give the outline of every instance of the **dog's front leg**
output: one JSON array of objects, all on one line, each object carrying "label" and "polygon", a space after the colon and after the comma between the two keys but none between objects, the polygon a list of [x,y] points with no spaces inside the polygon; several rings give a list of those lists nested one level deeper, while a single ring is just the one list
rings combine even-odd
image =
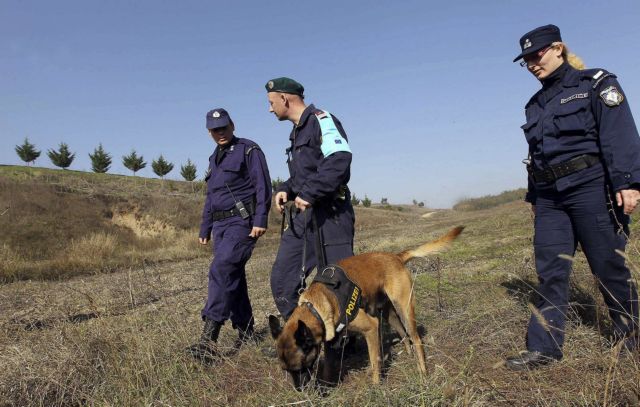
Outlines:
[{"label": "dog's front leg", "polygon": [[379,324],[379,320],[361,311],[353,322],[355,323],[358,319],[361,319],[362,324],[358,323],[362,328],[362,332],[366,340],[367,344],[372,374],[372,379],[373,383],[378,384],[380,381],[380,364],[381,360],[380,355]]},{"label": "dog's front leg", "polygon": [[320,384],[332,387],[337,385],[340,378],[340,373],[341,367],[340,363],[342,355],[340,344],[340,338],[337,338],[329,342],[324,342],[324,359],[322,372],[322,376],[320,380]]}]

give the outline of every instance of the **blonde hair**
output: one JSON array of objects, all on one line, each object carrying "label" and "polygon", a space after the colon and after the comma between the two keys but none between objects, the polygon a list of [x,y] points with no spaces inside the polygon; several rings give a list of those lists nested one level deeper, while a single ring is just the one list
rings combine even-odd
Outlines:
[{"label": "blonde hair", "polygon": [[584,70],[586,67],[583,61],[580,57],[575,54],[570,52],[566,44],[562,42],[554,42],[551,46],[563,45],[562,54],[563,59],[569,63],[572,67],[578,70]]}]

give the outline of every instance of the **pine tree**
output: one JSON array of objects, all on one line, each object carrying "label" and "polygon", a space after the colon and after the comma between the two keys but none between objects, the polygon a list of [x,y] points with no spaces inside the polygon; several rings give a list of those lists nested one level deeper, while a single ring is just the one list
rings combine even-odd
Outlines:
[{"label": "pine tree", "polygon": [[352,193],[351,200],[352,206],[354,206],[354,207],[359,205],[361,201],[357,198],[355,192],[353,195]]},{"label": "pine tree", "polygon": [[93,154],[89,154],[92,164],[92,170],[97,173],[106,173],[109,169],[112,163],[112,158],[109,154],[105,152],[101,143],[100,143],[98,147],[94,150]]},{"label": "pine tree", "polygon": [[28,142],[28,138],[25,138],[24,142],[21,146],[16,145],[15,150],[21,160],[28,164],[31,163],[33,164],[40,155],[41,151],[36,150],[34,145]]},{"label": "pine tree", "polygon": [[46,153],[54,165],[59,167],[65,169],[69,167],[73,161],[75,157],[75,153],[71,153],[67,144],[65,143],[60,143],[58,151],[51,149]]},{"label": "pine tree", "polygon": [[122,159],[123,165],[128,169],[132,171],[135,177],[136,172],[146,167],[147,163],[143,161],[143,156],[138,157],[134,149],[128,156],[123,156]]},{"label": "pine tree", "polygon": [[165,175],[166,175],[173,169],[174,165],[165,160],[161,154],[158,159],[152,161],[152,168],[154,173],[163,179]]},{"label": "pine tree", "polygon": [[188,158],[187,164],[183,166],[181,166],[181,174],[183,178],[187,181],[194,181],[196,177],[196,172],[197,170],[195,165]]},{"label": "pine tree", "polygon": [[362,205],[367,208],[370,207],[372,202],[371,199],[370,200],[366,194],[365,193],[365,197],[362,201]]}]

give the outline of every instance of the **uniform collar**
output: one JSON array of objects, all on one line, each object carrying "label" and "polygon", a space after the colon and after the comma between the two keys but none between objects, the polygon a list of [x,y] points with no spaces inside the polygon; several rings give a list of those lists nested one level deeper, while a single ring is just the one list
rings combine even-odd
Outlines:
[{"label": "uniform collar", "polygon": [[544,89],[548,89],[556,85],[556,84],[563,83],[565,79],[567,72],[568,68],[570,67],[566,61],[565,61],[554,71],[547,77],[541,81]]},{"label": "uniform collar", "polygon": [[234,145],[238,143],[238,138],[234,133],[233,138],[230,143],[222,147],[222,146],[216,144],[216,147],[214,151],[214,156],[219,152],[217,151],[225,152],[229,151],[229,148]]},{"label": "uniform collar", "polygon": [[566,87],[574,87],[579,85],[580,77],[580,71],[567,64],[568,66],[563,78],[563,86]]},{"label": "uniform collar", "polygon": [[302,127],[305,123],[307,119],[311,116],[312,112],[316,110],[315,105],[311,104],[306,107],[301,116],[298,124],[297,127]]}]

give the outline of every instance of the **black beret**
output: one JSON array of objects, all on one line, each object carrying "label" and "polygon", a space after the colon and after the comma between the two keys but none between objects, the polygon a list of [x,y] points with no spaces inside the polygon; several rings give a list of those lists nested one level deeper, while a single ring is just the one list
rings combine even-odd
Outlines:
[{"label": "black beret", "polygon": [[269,80],[265,86],[267,92],[278,92],[283,93],[294,94],[299,96],[303,96],[304,88],[301,84],[294,80],[290,78],[285,77],[282,77]]},{"label": "black beret", "polygon": [[555,42],[560,42],[562,41],[559,28],[554,25],[551,24],[542,26],[528,32],[521,37],[519,42],[521,49],[521,53],[512,61],[514,62],[529,54],[533,53]]}]

